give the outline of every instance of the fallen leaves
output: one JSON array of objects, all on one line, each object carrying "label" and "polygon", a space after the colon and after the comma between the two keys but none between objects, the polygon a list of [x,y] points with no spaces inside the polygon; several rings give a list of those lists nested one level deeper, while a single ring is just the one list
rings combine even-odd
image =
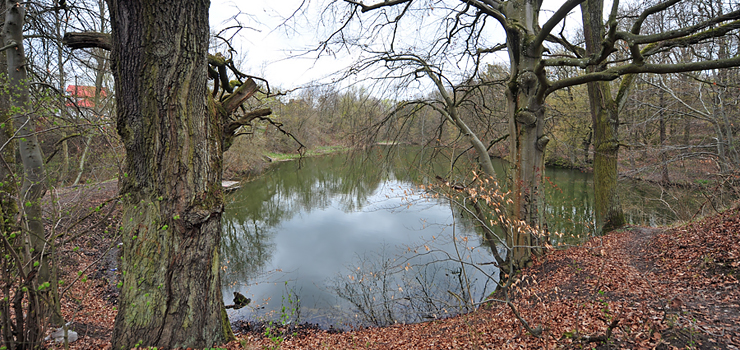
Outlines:
[{"label": "fallen leaves", "polygon": [[[494,302],[470,314],[418,324],[360,329],[349,332],[324,331],[313,328],[284,340],[280,345],[281,349],[512,349],[592,348],[599,345],[610,331],[610,343],[617,348],[643,349],[685,347],[740,348],[740,295],[737,277],[740,255],[740,212],[737,208],[686,226],[667,230],[634,227],[593,239],[579,247],[550,252],[516,277],[521,281],[511,298],[519,313],[533,328],[542,327],[541,338],[528,335],[507,305]],[[108,349],[115,311],[105,299],[105,286],[94,279],[86,283],[77,283],[63,302],[63,313],[94,332],[80,332],[81,339],[71,345],[73,349]],[[272,348],[275,344],[260,331],[239,335],[239,340],[220,346],[226,349],[253,349]]]},{"label": "fallen leaves", "polygon": [[[684,335],[690,329],[694,346],[704,344],[738,346],[740,317],[737,288],[724,288],[729,283],[735,286],[738,280],[733,275],[715,274],[715,270],[695,263],[687,268],[686,260],[676,260],[676,252],[666,253],[666,242],[682,242],[684,254],[692,259],[707,253],[706,247],[723,247],[724,252],[710,252],[723,259],[740,256],[736,250],[738,241],[728,230],[727,220],[734,222],[738,215],[736,211],[701,222],[700,226],[666,231],[635,227],[591,240],[582,246],[563,251],[552,251],[520,275],[521,287],[514,297],[514,303],[524,319],[534,326],[543,326],[543,338],[537,338],[526,333],[505,304],[494,303],[473,313],[444,320],[412,325],[398,325],[381,329],[371,328],[336,334],[318,331],[300,338],[288,339],[280,346],[284,349],[431,349],[464,348],[528,349],[581,347],[590,348],[600,343],[611,326],[610,342],[622,348],[647,349],[691,346]],[[243,339],[257,348],[269,345],[260,335],[246,335]],[[689,231],[705,236],[699,242],[694,235],[687,235]],[[233,342],[228,349],[242,349]],[[730,266],[737,260],[727,261]],[[740,227],[728,229],[740,231]]]}]

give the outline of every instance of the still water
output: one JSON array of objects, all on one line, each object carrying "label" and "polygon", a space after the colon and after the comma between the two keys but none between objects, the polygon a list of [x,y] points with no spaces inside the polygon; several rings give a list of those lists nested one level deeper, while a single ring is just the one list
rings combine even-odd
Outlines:
[{"label": "still water", "polygon": [[[345,327],[415,322],[445,317],[467,311],[494,290],[498,271],[492,265],[491,249],[474,229],[468,217],[447,200],[432,197],[417,188],[419,184],[433,182],[436,175],[453,179],[471,177],[466,174],[449,174],[450,160],[427,161],[417,152],[378,149],[360,156],[339,154],[275,164],[260,178],[242,185],[240,189],[227,196],[227,206],[223,217],[224,233],[222,245],[224,299],[226,304],[232,304],[233,292],[238,291],[253,300],[246,308],[228,311],[231,321],[240,319],[284,322],[309,322],[324,326]],[[551,231],[565,232],[566,236],[580,237],[590,234],[593,226],[592,175],[575,170],[548,169],[546,185],[548,222]],[[646,214],[646,205],[636,205],[638,213],[628,215],[636,224],[657,223],[655,217],[667,217],[662,213]],[[503,166],[499,163],[500,178],[505,176]]]}]

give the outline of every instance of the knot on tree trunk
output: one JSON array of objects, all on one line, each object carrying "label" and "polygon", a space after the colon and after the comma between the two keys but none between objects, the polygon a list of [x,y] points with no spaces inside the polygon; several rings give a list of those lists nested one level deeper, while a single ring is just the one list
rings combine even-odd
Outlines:
[{"label": "knot on tree trunk", "polygon": [[525,94],[529,95],[533,92],[538,80],[536,74],[531,71],[525,71],[520,74],[517,81],[519,87]]},{"label": "knot on tree trunk", "polygon": [[535,126],[537,121],[537,118],[535,114],[531,111],[524,109],[526,110],[521,110],[516,113],[516,121],[525,126],[530,128]]},{"label": "knot on tree trunk", "polygon": [[619,141],[613,140],[615,141],[610,141],[601,143],[597,145],[595,145],[595,151],[601,153],[605,153],[617,151],[620,145]]},{"label": "knot on tree trunk", "polygon": [[211,218],[219,215],[223,213],[224,207],[223,203],[215,208],[193,207],[186,211],[182,216],[184,226],[188,229],[199,227],[209,220]]},{"label": "knot on tree trunk", "polygon": [[544,135],[537,140],[536,146],[538,150],[544,152],[544,150],[546,146],[549,142],[550,140],[548,136]]}]

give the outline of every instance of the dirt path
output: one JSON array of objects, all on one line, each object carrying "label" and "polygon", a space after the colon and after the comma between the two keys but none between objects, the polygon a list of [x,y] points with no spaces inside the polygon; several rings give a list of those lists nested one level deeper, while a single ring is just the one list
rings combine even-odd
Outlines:
[{"label": "dirt path", "polygon": [[740,295],[737,277],[738,267],[737,253],[740,240],[737,229],[740,228],[737,208],[723,214],[700,222],[666,231],[643,229],[634,231],[646,237],[655,236],[643,244],[637,236],[630,252],[637,268],[662,296],[659,301],[665,310],[664,323],[671,327],[664,332],[664,336],[672,345],[695,346],[702,348],[717,348],[738,349],[740,345]]},{"label": "dirt path", "polygon": [[[710,228],[722,227],[725,222],[736,218],[735,213],[727,213],[711,225],[700,227],[696,224],[670,230],[639,227],[632,227],[621,233],[611,235],[604,240],[604,246],[619,235],[623,235],[622,239],[616,239],[617,245],[610,245],[609,266],[615,262],[624,264],[621,271],[609,271],[609,276],[604,280],[623,280],[624,285],[606,296],[608,301],[643,306],[642,313],[648,318],[640,321],[653,322],[652,344],[627,337],[616,340],[616,344],[631,347],[635,345],[652,345],[658,349],[687,348],[712,349],[738,349],[740,345],[740,294],[737,289],[738,282],[733,273],[725,274],[719,273],[709,265],[715,264],[713,248],[722,244],[702,244],[700,237],[714,237],[716,241],[737,245],[732,233]],[[622,315],[614,316],[627,318],[631,310],[628,305]]]}]

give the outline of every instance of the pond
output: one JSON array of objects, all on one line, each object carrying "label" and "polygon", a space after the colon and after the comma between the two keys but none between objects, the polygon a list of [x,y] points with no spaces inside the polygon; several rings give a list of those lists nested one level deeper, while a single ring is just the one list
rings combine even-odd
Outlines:
[{"label": "pond", "polygon": [[[465,174],[449,174],[451,157],[437,157],[432,162],[420,152],[399,148],[379,148],[360,155],[338,154],[276,164],[256,180],[242,184],[242,188],[227,196],[226,210],[223,216],[222,273],[225,304],[232,304],[233,292],[239,292],[253,300],[246,308],[228,311],[231,321],[241,319],[262,321],[305,322],[342,328],[415,322],[446,317],[467,311],[493,291],[498,272],[492,264],[491,249],[475,230],[468,217],[446,199],[433,197],[418,188],[419,184],[434,182],[435,175],[453,179],[471,177]],[[592,175],[575,170],[547,169],[546,187],[548,223],[551,231],[563,232],[575,242],[592,232],[593,224]],[[636,210],[627,214],[634,224],[661,224],[670,219],[662,208],[643,204],[625,206]],[[503,163],[497,162],[497,171],[505,177]]]}]

